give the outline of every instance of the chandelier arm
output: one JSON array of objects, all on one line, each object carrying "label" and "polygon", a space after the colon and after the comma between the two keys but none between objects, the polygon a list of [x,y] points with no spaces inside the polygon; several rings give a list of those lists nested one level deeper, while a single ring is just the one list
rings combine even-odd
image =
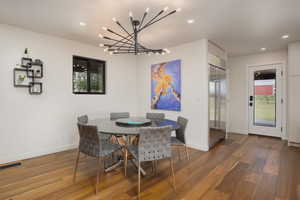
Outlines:
[{"label": "chandelier arm", "polygon": [[135,54],[135,52],[133,51],[127,51],[129,52],[126,51],[124,52],[115,52],[112,54]]},{"label": "chandelier arm", "polygon": [[129,42],[135,42],[133,41],[129,38],[129,39],[122,35],[118,33],[117,33],[114,31],[110,29],[107,29],[107,31],[116,35],[128,41]]},{"label": "chandelier arm", "polygon": [[[132,35],[128,38],[131,40],[134,36],[135,35]],[[122,45],[118,48],[121,48],[125,45]],[[134,43],[131,45],[134,46]]]},{"label": "chandelier arm", "polygon": [[146,50],[152,50],[150,49],[145,47],[139,43],[137,43],[138,45],[139,46]]},{"label": "chandelier arm", "polygon": [[134,21],[132,16],[130,16],[130,20],[132,27],[134,33],[135,29],[134,22],[132,21]]},{"label": "chandelier arm", "polygon": [[[126,37],[127,40],[130,36],[130,39],[133,37],[134,33],[132,33]],[[114,43],[113,42],[112,46],[119,44],[119,41]],[[119,40],[121,41],[125,40],[123,39]]]},{"label": "chandelier arm", "polygon": [[116,21],[116,24],[120,26],[122,30],[128,34],[128,36],[131,35],[119,22],[120,21]]},{"label": "chandelier arm", "polygon": [[139,31],[143,30],[145,26],[147,26],[149,24],[158,17],[165,11],[163,10],[162,10],[150,20],[146,23],[143,27],[139,28]]},{"label": "chandelier arm", "polygon": [[141,28],[144,21],[146,17],[148,12],[145,12],[141,20],[140,24],[138,28],[138,30]]},{"label": "chandelier arm", "polygon": [[152,23],[148,23],[139,30],[140,31],[141,31],[146,28],[159,21],[177,12],[176,11],[175,9],[174,11],[172,11],[169,13],[156,20],[151,22]]},{"label": "chandelier arm", "polygon": [[[104,46],[109,48],[116,47],[116,48],[119,47],[124,47],[122,46],[124,45],[117,45],[113,46],[109,44],[104,44]],[[125,47],[132,47],[134,45],[129,45],[131,46],[124,46]]]},{"label": "chandelier arm", "polygon": [[131,45],[133,44],[131,43],[130,43],[122,41],[124,39],[120,40],[117,40],[112,38],[106,37],[103,38],[105,39],[115,41],[118,43],[126,44]]}]

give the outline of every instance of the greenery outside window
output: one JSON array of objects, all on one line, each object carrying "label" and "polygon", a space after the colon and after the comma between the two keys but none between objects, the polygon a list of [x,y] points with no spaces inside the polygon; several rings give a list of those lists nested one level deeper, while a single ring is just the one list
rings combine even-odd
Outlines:
[{"label": "greenery outside window", "polygon": [[105,68],[106,64],[105,61],[98,60],[87,58],[77,56],[73,56],[73,93],[76,94],[105,94]]}]

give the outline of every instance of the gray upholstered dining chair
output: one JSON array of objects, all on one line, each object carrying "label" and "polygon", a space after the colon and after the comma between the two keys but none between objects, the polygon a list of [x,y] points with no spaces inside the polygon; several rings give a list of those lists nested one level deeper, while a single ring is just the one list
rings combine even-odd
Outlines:
[{"label": "gray upholstered dining chair", "polygon": [[[77,125],[79,130],[80,139],[78,151],[74,169],[73,180],[74,183],[76,180],[76,175],[78,167],[80,156],[81,153],[92,157],[96,157],[97,159],[97,167],[101,168],[100,163],[101,165],[101,159],[105,160],[104,159],[109,156],[116,151],[119,150],[119,146],[115,144],[111,144],[106,142],[106,140],[101,140],[101,139],[96,126],[87,125],[79,122]],[[100,175],[100,169],[97,169],[96,189],[96,193],[97,195]]]},{"label": "gray upholstered dining chair", "polygon": [[140,194],[141,172],[141,162],[148,161],[155,161],[163,159],[169,159],[172,177],[173,186],[175,190],[175,179],[173,167],[173,163],[171,153],[171,130],[172,130],[170,126],[163,127],[145,127],[140,129],[139,140],[138,146],[128,146],[127,148],[129,151],[138,162],[138,198],[140,198]]},{"label": "gray upholstered dining chair", "polygon": [[[87,115],[81,115],[83,116],[79,116],[77,119],[77,122],[83,124],[88,124],[89,119]],[[108,143],[109,141],[111,137],[112,136],[108,134],[104,134],[100,133],[101,135],[101,140],[107,140]]]},{"label": "gray upholstered dining chair", "polygon": [[[186,144],[186,129],[188,121],[187,119],[180,116],[177,118],[177,122],[180,126],[180,128],[176,130],[176,137],[171,137],[171,142],[172,146],[176,146],[178,147],[182,146],[184,147],[187,159],[189,160],[189,155],[188,150]],[[180,153],[178,148],[178,153],[180,159]]]},{"label": "gray upholstered dining chair", "polygon": [[110,113],[110,118],[111,120],[115,120],[123,118],[129,118],[130,117],[130,113],[128,112],[112,112],[114,113]]},{"label": "gray upholstered dining chair", "polygon": [[160,120],[165,119],[165,114],[163,113],[146,113],[146,118],[152,120]]}]

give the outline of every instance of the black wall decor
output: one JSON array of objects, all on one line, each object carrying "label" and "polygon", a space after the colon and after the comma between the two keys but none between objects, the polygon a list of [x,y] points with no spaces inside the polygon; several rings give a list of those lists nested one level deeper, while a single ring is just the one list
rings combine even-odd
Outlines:
[{"label": "black wall decor", "polygon": [[27,56],[27,57],[22,57],[21,60],[21,65],[20,63],[21,68],[14,68],[14,86],[17,87],[28,87],[29,89],[29,94],[35,95],[40,94],[42,94],[43,90],[43,86],[42,82],[36,80],[43,78],[43,62],[39,59],[32,60],[34,59],[28,57],[28,53],[28,49],[26,47],[25,52],[25,56]]}]

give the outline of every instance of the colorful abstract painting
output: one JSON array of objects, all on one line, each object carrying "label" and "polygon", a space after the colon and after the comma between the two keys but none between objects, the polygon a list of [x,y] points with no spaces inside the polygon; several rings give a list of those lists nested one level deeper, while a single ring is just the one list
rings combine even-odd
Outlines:
[{"label": "colorful abstract painting", "polygon": [[175,61],[166,62],[152,65],[151,68],[151,108],[154,109],[168,110],[179,111],[181,110],[181,60],[173,60]]}]

